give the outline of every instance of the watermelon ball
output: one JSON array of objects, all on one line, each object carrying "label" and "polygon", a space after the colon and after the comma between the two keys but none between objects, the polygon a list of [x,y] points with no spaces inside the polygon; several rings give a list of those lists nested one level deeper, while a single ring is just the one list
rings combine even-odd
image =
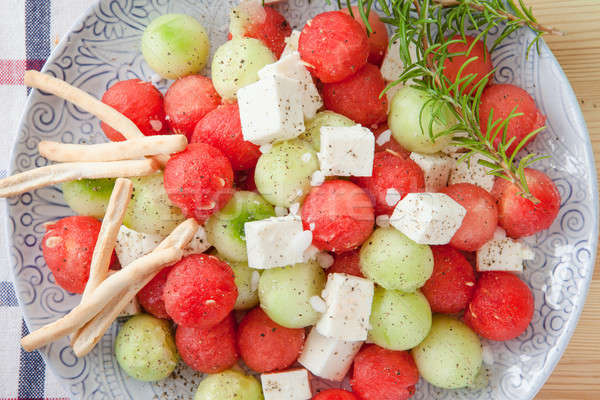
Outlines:
[{"label": "watermelon ball", "polygon": [[325,108],[345,116],[356,122],[365,126],[369,126],[387,121],[387,113],[388,107],[387,96],[380,96],[381,92],[385,89],[386,84],[378,67],[372,64],[366,64],[355,74],[342,81],[331,83],[324,83],[321,92]]},{"label": "watermelon ball", "polygon": [[209,113],[199,121],[194,130],[191,139],[191,143],[204,143],[209,144],[219,149],[230,161],[234,171],[247,170],[255,166],[261,154],[258,146],[243,139],[238,103],[220,106]]},{"label": "watermelon ball", "polygon": [[276,57],[280,57],[286,45],[285,40],[292,33],[292,29],[285,17],[272,7],[264,7],[259,4],[252,2],[243,2],[231,11],[230,20],[230,37],[245,37],[257,39],[267,46]]},{"label": "watermelon ball", "polygon": [[[507,118],[513,110],[517,113],[522,113],[523,115],[512,118],[508,124],[506,132],[506,143],[512,138],[515,138],[508,150],[509,155],[513,153],[519,143],[529,134],[533,131],[544,126],[546,118],[538,109],[533,98],[524,90],[516,86],[509,84],[498,84],[490,86],[483,91],[480,102],[480,128],[483,133],[487,135],[487,130],[488,122],[493,109],[493,121],[503,120]],[[497,135],[494,141],[496,148],[501,142],[505,130],[501,130]]]},{"label": "watermelon ball", "polygon": [[165,267],[155,277],[138,292],[137,297],[139,303],[145,311],[157,318],[166,319],[170,318],[166,310],[163,297],[164,287],[172,267]]},{"label": "watermelon ball", "polygon": [[254,178],[255,172],[255,168],[250,168],[252,169],[241,171],[236,171],[235,176],[235,187],[241,190],[248,191],[252,191],[256,192],[257,190],[256,184]]},{"label": "watermelon ball", "polygon": [[374,220],[373,207],[366,193],[358,186],[350,182],[342,180],[332,180],[313,188],[303,203],[301,211],[303,225],[305,230],[312,230],[313,236],[313,245],[323,250],[342,253],[356,248],[366,240],[373,230]]},{"label": "watermelon ball", "polygon": [[434,259],[434,266],[432,275],[421,289],[430,304],[432,312],[452,314],[462,311],[467,305],[471,299],[474,293],[476,280],[473,268],[464,256],[459,251],[448,245],[442,246],[431,246]]},{"label": "watermelon ball", "polygon": [[218,324],[209,328],[200,328],[181,326],[177,327],[175,338],[177,349],[183,361],[189,366],[195,370],[205,373],[214,374],[225,370],[231,367],[236,363],[238,356],[236,341],[235,322],[232,314],[231,314]]},{"label": "watermelon ball", "polygon": [[358,250],[354,250],[339,254],[334,255],[334,262],[331,267],[327,269],[327,274],[336,273],[343,273],[359,277],[364,278],[360,268],[360,254]]},{"label": "watermelon ball", "polygon": [[528,327],[534,313],[534,299],[531,291],[527,285],[515,275],[508,272],[496,271],[481,273],[477,282],[472,300],[469,304],[464,316],[465,323],[481,336],[490,340],[501,341],[514,339],[523,333]]},{"label": "watermelon ball", "polygon": [[424,192],[425,188],[425,183],[423,171],[413,160],[393,154],[388,151],[375,153],[374,157],[373,172],[371,177],[364,177],[354,178],[354,182],[364,189],[369,195],[375,206],[375,211],[376,215],[389,215],[393,212],[396,202],[409,193]]},{"label": "watermelon ball", "polygon": [[367,36],[362,26],[351,17],[340,11],[330,11],[318,15],[306,23],[300,35],[298,49],[302,60],[309,64],[308,70],[323,82],[328,83],[341,81],[353,75],[366,64],[369,53],[369,45]]},{"label": "watermelon ball", "polygon": [[42,240],[42,249],[44,258],[48,267],[52,272],[57,284],[64,289],[73,293],[83,293],[89,277],[90,265],[93,253],[101,226],[101,222],[90,216],[70,216],[46,226],[46,232]]},{"label": "watermelon ball", "polygon": [[218,149],[210,145],[202,143],[188,144],[185,150],[172,156],[167,163],[164,172],[164,184],[169,200],[179,207],[187,217],[194,217],[201,223],[205,222],[210,216],[222,208],[229,200],[233,194],[233,172],[231,164],[225,155]]},{"label": "watermelon ball", "polygon": [[392,135],[391,131],[386,123],[381,123],[383,124],[378,124],[377,128],[372,130],[376,139],[375,144],[375,153],[386,151],[390,152],[403,158],[409,158],[411,152],[398,143],[398,142]]},{"label": "watermelon ball", "polygon": [[[459,53],[463,54],[452,57],[449,57],[444,60],[444,66],[443,75],[452,83],[456,82],[460,70],[465,63],[472,58],[477,57],[477,59],[470,62],[465,66],[461,73],[461,80],[471,74],[476,74],[476,77],[468,84],[464,83],[460,85],[461,89],[464,93],[469,93],[474,87],[478,83],[488,74],[493,71],[493,67],[491,57],[484,42],[471,36],[467,36],[463,39],[462,35],[456,35],[450,39],[453,41],[458,40],[458,42],[452,43],[447,46],[448,54]],[[468,49],[473,46],[470,51]]]},{"label": "watermelon ball", "polygon": [[532,235],[550,227],[558,214],[561,200],[558,190],[550,178],[542,172],[534,169],[525,169],[525,176],[530,192],[540,202],[536,204],[532,201],[523,197],[519,188],[514,184],[502,179],[497,179],[492,190],[492,195],[496,198],[499,216],[499,224],[506,232],[509,237],[518,238]]},{"label": "watermelon ball", "polygon": [[281,326],[272,321],[261,308],[257,307],[250,311],[239,324],[237,338],[238,347],[243,361],[253,370],[259,373],[285,369],[295,362],[301,352],[305,338],[305,332],[303,328],[292,329]]},{"label": "watermelon ball", "polygon": [[460,227],[451,240],[450,244],[459,250],[470,251],[476,251],[487,242],[492,239],[498,223],[498,212],[494,197],[484,189],[473,184],[467,183],[454,184],[442,189],[441,192],[446,194],[466,209],[467,212]]},{"label": "watermelon ball", "polygon": [[367,345],[361,349],[354,360],[353,375],[350,382],[353,391],[361,400],[404,400],[410,398],[415,392],[415,386],[419,379],[417,367],[410,353],[405,351],[395,351],[384,349],[376,345]]},{"label": "watermelon ball", "polygon": [[312,400],[359,400],[353,393],[342,389],[329,389],[319,393],[312,398]]},{"label": "watermelon ball", "polygon": [[221,99],[209,78],[201,75],[190,75],[177,80],[170,86],[165,95],[164,101],[165,111],[168,117],[170,126],[174,133],[186,135],[189,141],[197,123],[207,114],[216,108],[221,103]]},{"label": "watermelon ball", "polygon": [[[146,136],[169,134],[165,113],[163,95],[149,82],[145,82],[138,79],[131,79],[118,82],[111,86],[104,94],[102,98],[102,102],[118,111],[131,120],[139,129]],[[126,140],[125,137],[107,124],[102,122],[101,127],[108,139],[112,141],[121,141]]]},{"label": "watermelon ball", "polygon": [[[380,66],[384,58],[388,45],[388,34],[386,26],[377,13],[372,10],[369,14],[368,19],[369,24],[373,32],[369,33],[368,34],[366,26],[364,23],[357,6],[352,6],[352,11],[353,17],[363,28],[367,32],[369,49],[368,62],[375,65]],[[342,11],[349,14],[348,8],[344,8]]]},{"label": "watermelon ball", "polygon": [[163,297],[166,310],[175,323],[179,325],[206,329],[215,326],[220,322],[233,310],[238,294],[234,279],[234,274],[230,266],[213,256],[202,254],[196,254],[185,257],[174,265],[168,276],[163,292]]}]

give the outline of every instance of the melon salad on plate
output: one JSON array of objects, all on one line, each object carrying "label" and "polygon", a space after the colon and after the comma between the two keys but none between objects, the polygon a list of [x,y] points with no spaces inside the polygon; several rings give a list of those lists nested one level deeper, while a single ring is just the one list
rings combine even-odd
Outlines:
[{"label": "melon salad on plate", "polygon": [[[115,356],[125,374],[142,381],[167,380],[179,362],[207,375],[188,395],[196,399],[393,400],[410,399],[420,378],[442,389],[485,387],[487,375],[480,337],[498,342],[514,339],[527,329],[534,311],[533,293],[518,275],[535,254],[521,239],[550,227],[561,205],[558,190],[547,175],[530,167],[528,153],[516,156],[544,127],[545,119],[526,90],[507,84],[494,84],[492,59],[483,34],[455,33],[427,45],[428,36],[412,30],[418,40],[397,33],[391,38],[381,17],[367,7],[323,12],[294,31],[277,8],[246,0],[230,11],[230,39],[219,47],[209,61],[210,45],[205,29],[191,16],[176,14],[160,15],[145,28],[141,44],[142,54],[159,79],[174,80],[164,95],[151,82],[134,79],[114,83],[99,100],[49,75],[28,70],[26,84],[64,98],[97,116],[110,143],[82,145],[41,142],[38,151],[55,164],[0,180],[0,195],[7,198],[45,185],[62,184],[64,199],[77,215],[48,224],[42,244],[43,256],[58,285],[69,292],[82,294],[81,303],[62,318],[31,333],[21,341],[28,352],[68,335],[76,356],[85,357],[117,318],[125,318],[115,342]],[[339,389],[311,390],[315,378],[339,383]],[[211,61],[211,77],[201,74]]]}]

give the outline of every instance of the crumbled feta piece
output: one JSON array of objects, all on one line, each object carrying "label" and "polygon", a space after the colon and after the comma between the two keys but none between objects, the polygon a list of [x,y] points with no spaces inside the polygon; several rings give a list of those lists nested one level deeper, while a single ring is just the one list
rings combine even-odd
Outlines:
[{"label": "crumbled feta piece", "polygon": [[523,262],[526,260],[532,260],[536,257],[532,249],[523,242],[506,237],[505,231],[501,228],[497,228],[493,239],[482,246],[476,253],[477,265],[477,270],[482,272],[485,271],[500,271],[523,272]]},{"label": "crumbled feta piece", "polygon": [[452,158],[441,154],[427,154],[411,153],[410,158],[420,167],[424,174],[425,182],[425,192],[437,192],[447,186],[451,169],[452,169],[456,161]]},{"label": "crumbled feta piece", "polygon": [[299,40],[301,32],[297,30],[293,30],[290,35],[291,36],[286,37],[285,40],[286,45],[281,55],[282,58],[287,55],[291,54],[293,52],[298,51],[299,45]]},{"label": "crumbled feta piece", "polygon": [[334,257],[330,254],[326,252],[321,252],[316,255],[317,262],[323,269],[327,269],[329,268],[333,265],[334,261]]},{"label": "crumbled feta piece", "polygon": [[311,306],[315,311],[319,313],[323,313],[326,311],[327,307],[325,301],[319,296],[312,296],[309,300],[309,302]]},{"label": "crumbled feta piece", "polygon": [[250,288],[252,292],[254,292],[258,290],[259,285],[260,275],[258,271],[253,271],[251,275]]},{"label": "crumbled feta piece", "polygon": [[451,239],[459,228],[466,213],[466,209],[447,195],[442,193],[408,193],[397,205],[391,217],[390,224],[415,242],[421,244],[440,245],[449,243]]},{"label": "crumbled feta piece", "polygon": [[395,206],[401,199],[401,194],[394,188],[388,188],[386,192],[385,199],[386,204],[391,207]]},{"label": "crumbled feta piece", "polygon": [[[478,186],[488,191],[491,191],[494,185],[495,180],[495,176],[488,174],[489,168],[479,164],[479,160],[485,160],[487,159],[479,154],[474,154],[467,160],[460,162],[456,162],[450,173],[449,184],[450,185],[458,183],[470,183]],[[461,156],[461,154],[455,154],[453,159],[458,160]]]},{"label": "crumbled feta piece", "polygon": [[354,358],[359,351],[363,343],[362,341],[349,342],[326,337],[320,334],[316,328],[312,328],[305,342],[302,352],[298,358],[298,362],[316,376],[333,381],[342,381],[350,368]]},{"label": "crumbled feta piece", "polygon": [[[266,269],[290,265],[304,261],[303,254],[310,244],[312,240],[312,232],[303,230],[301,219],[296,216],[285,216],[283,217],[273,217],[262,220],[247,222],[244,225],[248,258],[248,264],[249,268]],[[306,232],[308,232],[310,237],[307,237]]]},{"label": "crumbled feta piece", "polygon": [[239,89],[237,94],[243,138],[259,146],[267,143],[295,138],[305,130],[302,108],[302,99],[299,81],[280,76],[272,76]]},{"label": "crumbled feta piece", "polygon": [[374,135],[370,130],[359,125],[349,127],[334,127],[324,126],[320,128],[321,135],[320,139],[321,143],[321,149],[318,155],[320,162],[321,170],[325,176],[371,176],[372,172],[374,156]]},{"label": "crumbled feta piece", "polygon": [[270,143],[266,143],[268,144],[264,144],[259,147],[260,152],[263,154],[269,153],[272,149],[273,145]]},{"label": "crumbled feta piece", "polygon": [[[384,79],[389,82],[396,81],[404,71],[404,65],[400,56],[400,43],[398,40],[393,42],[387,51],[381,66],[381,72]],[[416,60],[417,58],[415,45],[411,43],[409,47],[409,52],[412,60]]]},{"label": "crumbled feta piece", "polygon": [[307,400],[311,399],[312,395],[309,378],[308,371],[302,368],[280,372],[270,373],[265,373],[261,374],[261,378],[264,400]]},{"label": "crumbled feta piece", "polygon": [[290,205],[289,210],[290,214],[295,215],[297,215],[299,211],[300,207],[300,204],[296,202]]},{"label": "crumbled feta piece", "polygon": [[387,143],[391,140],[392,133],[390,129],[387,129],[378,136],[376,140],[376,144],[380,146],[382,146]]},{"label": "crumbled feta piece", "polygon": [[275,63],[267,65],[257,72],[260,79],[264,79],[277,76],[284,77],[298,81],[300,85],[302,108],[305,119],[312,119],[318,110],[323,106],[323,102],[310,73],[301,61],[300,54],[295,51],[283,56]]},{"label": "crumbled feta piece", "polygon": [[376,217],[375,221],[377,226],[380,227],[389,227],[390,223],[390,216],[386,215],[380,215]]},{"label": "crumbled feta piece", "polygon": [[141,257],[148,254],[157,247],[163,238],[159,235],[155,235],[142,233],[136,231],[128,228],[122,225],[120,228],[115,245],[115,252],[120,264],[124,267]]},{"label": "crumbled feta piece", "polygon": [[318,170],[314,172],[311,177],[311,186],[319,186],[323,184],[325,180],[325,177],[322,171]]},{"label": "crumbled feta piece", "polygon": [[311,244],[304,252],[304,261],[307,262],[316,258],[317,254],[319,254],[319,249],[313,245]]},{"label": "crumbled feta piece", "polygon": [[368,327],[374,291],[374,284],[370,280],[342,273],[333,273],[329,275],[322,297],[327,303],[327,310],[320,318],[315,326],[319,333],[324,336],[347,341],[364,341],[367,337]]},{"label": "crumbled feta piece", "polygon": [[280,206],[275,206],[274,210],[275,214],[275,215],[279,217],[288,215],[288,209],[284,207]]}]

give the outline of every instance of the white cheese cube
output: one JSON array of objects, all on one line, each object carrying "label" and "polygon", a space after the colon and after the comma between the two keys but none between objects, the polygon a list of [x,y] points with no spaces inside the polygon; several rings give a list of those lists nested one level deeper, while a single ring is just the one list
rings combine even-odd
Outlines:
[{"label": "white cheese cube", "polygon": [[267,143],[295,138],[305,130],[302,106],[302,93],[299,81],[281,76],[272,76],[239,89],[237,94],[243,138],[259,146]]},{"label": "white cheese cube", "polygon": [[[391,44],[387,51],[381,66],[381,72],[383,77],[386,81],[391,82],[398,80],[399,76],[404,72],[404,65],[400,56],[400,45],[398,40]],[[415,61],[417,56],[416,53],[416,47],[411,43],[409,47],[409,52],[411,56],[411,60]]]},{"label": "white cheese cube", "polygon": [[410,157],[423,170],[425,181],[425,188],[426,192],[437,192],[447,186],[450,172],[455,163],[455,160],[442,154],[427,154],[411,153]]},{"label": "white cheese cube", "polygon": [[314,375],[326,379],[334,381],[342,381],[350,368],[354,358],[360,349],[363,343],[362,341],[349,342],[326,337],[322,335],[313,327],[306,340],[301,354],[297,361]]},{"label": "white cheese cube", "polygon": [[[467,160],[460,162],[456,162],[450,173],[449,184],[450,185],[458,183],[470,183],[478,186],[488,191],[491,191],[494,185],[495,179],[494,175],[486,174],[490,169],[478,163],[479,160],[485,160],[487,159],[479,154],[474,154]],[[452,155],[456,161],[461,157],[461,154]]]},{"label": "white cheese cube", "polygon": [[261,378],[264,400],[308,400],[312,398],[312,393],[307,369],[295,369],[281,372],[269,373],[262,374]]},{"label": "white cheese cube", "polygon": [[504,229],[498,228],[495,233],[494,238],[480,248],[476,253],[477,263],[477,270],[481,272],[486,271],[498,271],[523,272],[523,262],[526,260],[534,260],[535,254],[531,248],[525,244],[519,241],[507,238]]},{"label": "white cheese cube", "polygon": [[390,224],[418,244],[440,245],[449,243],[451,239],[459,228],[466,213],[466,209],[447,195],[442,193],[408,193],[397,205],[391,217]]},{"label": "white cheese cube", "polygon": [[287,55],[281,57],[277,62],[268,65],[259,70],[258,75],[260,79],[266,79],[270,77],[280,76],[299,81],[301,90],[303,115],[305,119],[312,119],[318,110],[323,106],[323,102],[309,71],[305,67],[300,58],[300,55],[296,50]]},{"label": "white cheese cube", "polygon": [[371,176],[373,166],[375,143],[375,139],[373,133],[368,129],[359,125],[349,127],[334,127],[324,126],[320,128],[321,135],[320,139],[321,143],[321,148],[318,154],[322,171],[325,176]]},{"label": "white cheese cube", "polygon": [[305,250],[310,246],[312,239],[312,233],[309,231],[304,231],[300,217],[292,215],[280,217],[272,217],[267,219],[249,222],[244,224],[248,257],[248,264],[250,268],[266,269],[285,266],[303,262],[304,258],[303,255]]},{"label": "white cheese cube", "polygon": [[374,292],[374,285],[372,281],[363,278],[341,273],[331,273],[328,278],[326,285],[322,293],[322,297],[327,305],[327,309],[321,316],[315,327],[321,335],[331,338],[347,341],[364,341],[367,337],[371,308]]},{"label": "white cheese cube", "polygon": [[286,37],[285,40],[286,45],[281,55],[281,58],[292,53],[293,52],[298,51],[299,45],[299,40],[301,32],[297,30],[293,30],[290,36]]}]

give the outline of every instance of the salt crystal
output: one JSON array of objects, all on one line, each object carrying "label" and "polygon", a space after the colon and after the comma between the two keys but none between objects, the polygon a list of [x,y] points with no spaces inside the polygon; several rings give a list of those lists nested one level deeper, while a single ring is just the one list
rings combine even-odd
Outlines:
[{"label": "salt crystal", "polygon": [[309,300],[309,302],[312,308],[316,311],[320,313],[324,313],[327,309],[327,306],[324,300],[320,297],[315,295],[316,296],[312,296]]},{"label": "salt crystal", "polygon": [[380,215],[378,216],[377,216],[375,221],[377,226],[381,227],[386,228],[390,226],[390,219],[389,215]]},{"label": "salt crystal", "polygon": [[306,163],[310,161],[312,157],[312,154],[308,152],[302,155],[301,160]]},{"label": "salt crystal", "polygon": [[162,129],[163,125],[161,121],[157,120],[150,120],[149,122],[153,130],[158,132],[159,131]]},{"label": "salt crystal", "polygon": [[313,222],[312,221],[309,225],[310,230],[313,231],[315,228],[315,223]]},{"label": "salt crystal", "polygon": [[270,143],[266,143],[268,144],[261,145],[259,149],[262,154],[264,154],[269,153],[272,149],[273,145]]},{"label": "salt crystal", "polygon": [[386,192],[385,201],[388,206],[392,207],[396,205],[401,199],[401,196],[399,192],[394,188],[388,188]]},{"label": "salt crystal", "polygon": [[377,145],[382,146],[391,140],[392,131],[389,129],[380,134],[377,138],[376,141]]},{"label": "salt crystal", "polygon": [[334,261],[334,260],[333,256],[328,253],[324,252],[320,252],[322,253],[318,253],[316,257],[317,261],[319,264],[323,269],[327,269],[333,265]]}]

